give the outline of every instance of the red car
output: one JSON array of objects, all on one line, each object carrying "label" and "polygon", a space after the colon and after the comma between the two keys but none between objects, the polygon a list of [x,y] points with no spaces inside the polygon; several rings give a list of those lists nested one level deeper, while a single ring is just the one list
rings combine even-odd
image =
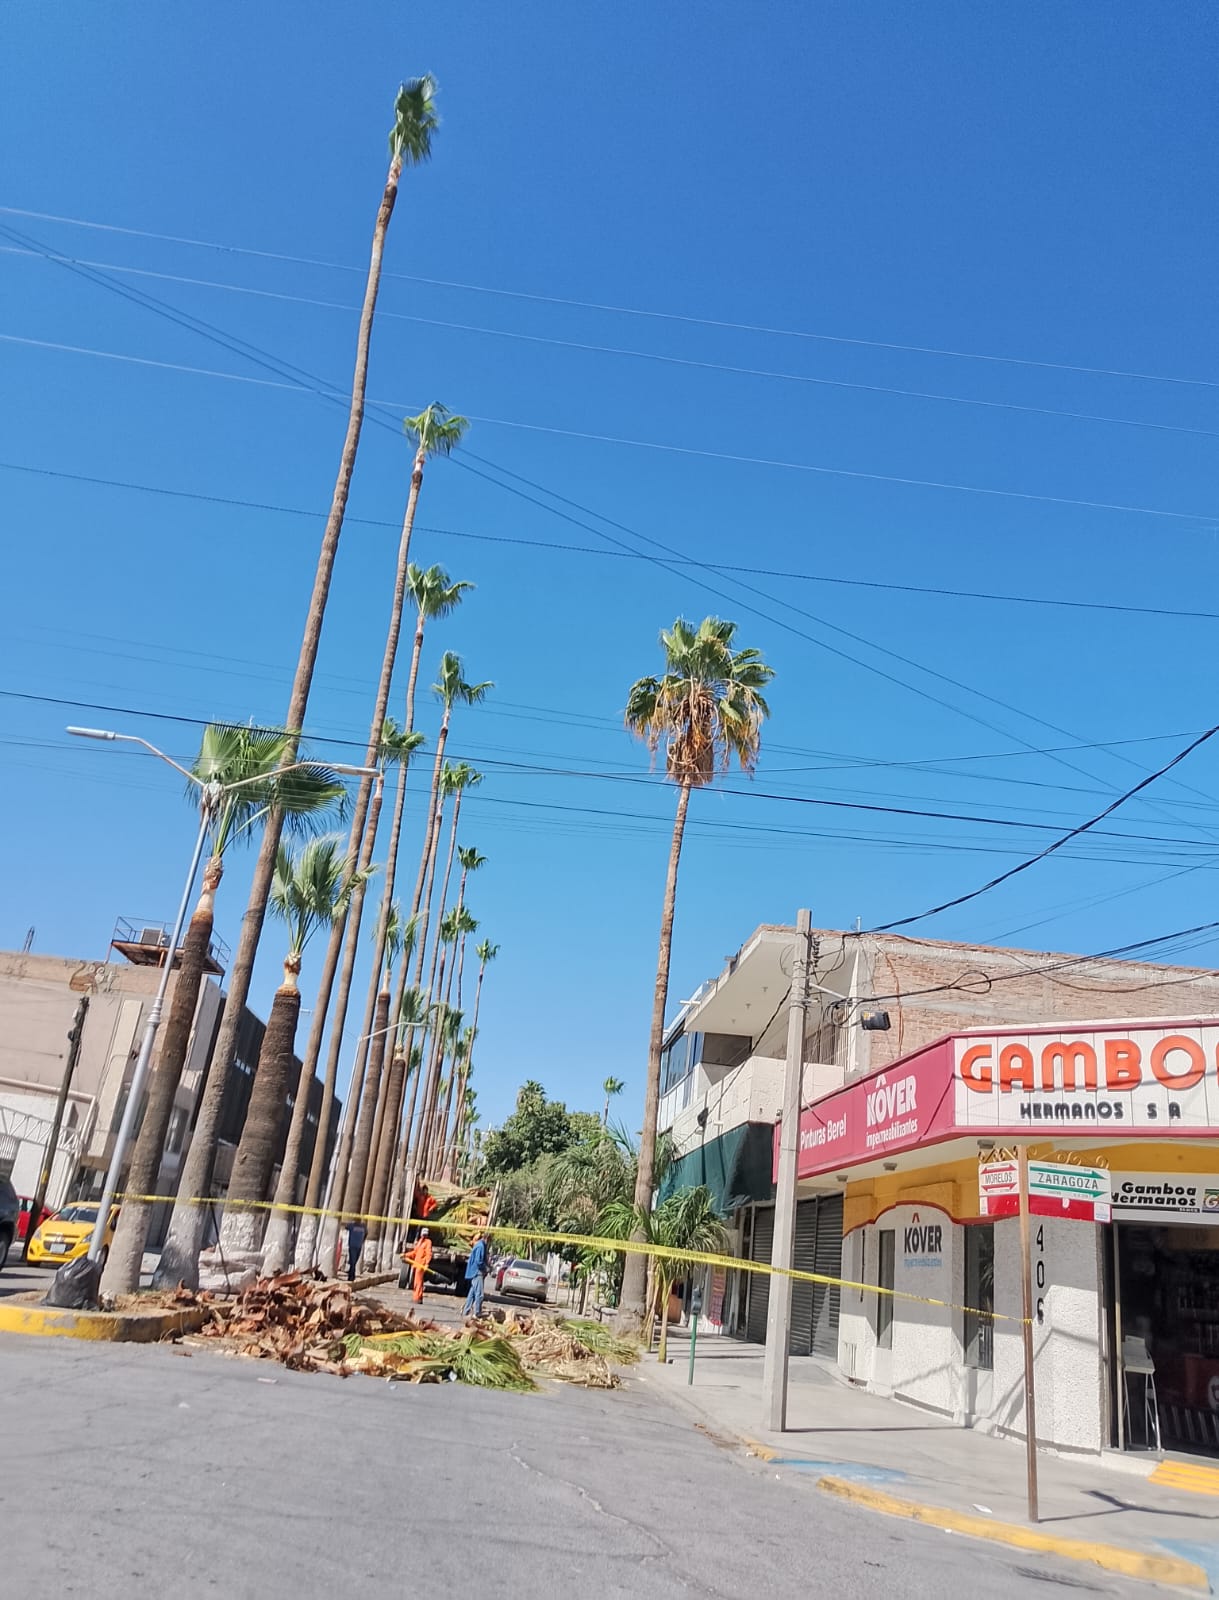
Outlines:
[{"label": "red car", "polygon": [[[34,1206],[34,1201],[32,1197],[19,1196],[20,1208],[17,1218],[16,1233],[17,1240],[24,1241],[29,1235],[31,1231],[30,1217]],[[35,1229],[51,1214],[51,1209],[44,1204],[40,1209],[40,1213],[33,1225]]]}]

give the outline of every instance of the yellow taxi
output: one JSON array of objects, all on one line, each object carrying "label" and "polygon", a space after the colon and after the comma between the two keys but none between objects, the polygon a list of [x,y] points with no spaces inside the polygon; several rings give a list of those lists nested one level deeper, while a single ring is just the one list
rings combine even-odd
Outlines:
[{"label": "yellow taxi", "polygon": [[[80,1202],[71,1204],[46,1219],[36,1230],[30,1242],[27,1259],[31,1263],[59,1265],[86,1254],[98,1216],[98,1204]],[[115,1204],[111,1209],[104,1236],[103,1261],[112,1241],[120,1210]]]}]

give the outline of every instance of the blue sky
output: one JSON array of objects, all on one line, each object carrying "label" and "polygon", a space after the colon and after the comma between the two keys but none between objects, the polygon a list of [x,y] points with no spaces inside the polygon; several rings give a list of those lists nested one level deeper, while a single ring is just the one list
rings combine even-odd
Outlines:
[{"label": "blue sky", "polygon": [[[448,8],[213,5],[201,14],[77,2],[8,15],[0,135],[11,152],[0,216],[6,622],[0,644],[3,876],[0,946],[100,957],[117,916],[170,917],[193,830],[176,778],[145,756],[63,738],[66,722],[111,723],[189,757],[197,729],[158,717],[280,719],[341,437],[341,410],[247,359],[69,272],[41,251],[87,261],[342,391],[349,383],[357,303],[397,80],[427,68],[441,81],[443,122],[431,165],[407,177],[391,231],[369,391],[380,423],[366,427],[309,716],[315,752],[352,760],[365,738],[396,537],[410,459],[393,419],[436,399],[474,418],[466,454],[428,476],[416,554],[479,586],[429,649],[456,648],[496,694],[456,724],[452,746],[487,773],[462,833],[489,857],[470,902],[502,954],[487,983],[478,1074],[485,1120],[501,1116],[524,1076],[587,1108],[611,1071],[640,1098],[671,801],[619,724],[628,684],[658,666],[657,631],[678,613],[730,615],[777,669],[758,794],[698,796],[682,871],[672,993],[686,995],[761,921],[790,920],[801,903],[825,926],[887,922],[974,887],[1092,813],[1212,722],[1215,628],[1215,605],[1219,364],[1213,305],[1214,18],[1198,5],[1158,13],[1131,4],[751,5]],[[1097,837],[914,932],[1086,952],[1209,921],[1219,849],[1219,757],[1209,747],[1107,826],[1139,838]],[[762,798],[762,793],[973,814],[1020,824],[946,822]],[[250,863],[234,859],[220,895],[217,928],[235,941]],[[1161,610],[1165,615],[859,587],[870,583]],[[274,931],[256,973],[255,1000],[265,1007],[279,971]],[[128,708],[106,714],[21,695]]]}]

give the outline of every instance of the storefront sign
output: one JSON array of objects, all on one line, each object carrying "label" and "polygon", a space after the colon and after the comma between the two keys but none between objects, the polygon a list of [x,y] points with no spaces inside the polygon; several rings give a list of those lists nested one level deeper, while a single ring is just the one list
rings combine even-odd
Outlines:
[{"label": "storefront sign", "polygon": [[[1106,1169],[1061,1163],[1031,1161],[1029,1165],[1029,1210],[1031,1215],[1094,1222],[1109,1222],[1111,1213],[1111,1175]],[[1006,1160],[982,1164],[979,1169],[979,1198],[981,1215],[991,1217],[1015,1216],[1019,1210],[1019,1180],[1018,1163]]]},{"label": "storefront sign", "polygon": [[916,1210],[910,1224],[902,1230],[903,1252],[904,1265],[909,1268],[935,1268],[942,1266],[943,1242],[943,1224],[939,1222],[923,1222]]},{"label": "storefront sign", "polygon": [[1113,1209],[1115,1220],[1134,1222],[1168,1222],[1219,1225],[1219,1174],[1202,1175],[1149,1173],[1114,1174]]},{"label": "storefront sign", "polygon": [[958,1136],[1003,1135],[1003,1142],[1059,1142],[1071,1138],[1180,1137],[1219,1136],[1219,1021],[1057,1030],[1049,1028],[959,1034],[926,1047],[877,1073],[850,1083],[803,1110],[799,1126],[798,1173],[801,1178],[845,1170]]},{"label": "storefront sign", "polygon": [[958,1036],[955,1040],[955,1123],[963,1129],[1043,1129],[1049,1124],[1078,1132],[1083,1125],[1119,1135],[1132,1130],[1164,1132],[1211,1128],[1219,1123],[1219,1024]]}]

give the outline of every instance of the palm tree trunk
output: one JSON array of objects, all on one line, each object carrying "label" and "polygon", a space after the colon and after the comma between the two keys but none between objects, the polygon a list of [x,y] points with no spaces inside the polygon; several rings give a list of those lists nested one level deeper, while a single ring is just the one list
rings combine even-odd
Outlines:
[{"label": "palm tree trunk", "polygon": [[392,1069],[394,1051],[387,1050],[388,1022],[391,998],[390,975],[386,973],[384,986],[379,989],[373,1015],[372,1038],[370,1042],[370,1074],[371,1096],[376,1106],[368,1161],[360,1201],[361,1211],[367,1214],[375,1173],[375,1164],[388,1107],[389,1074]]},{"label": "palm tree trunk", "polygon": [[458,1079],[455,1105],[453,1109],[451,1129],[449,1124],[448,1107],[443,1128],[444,1137],[442,1144],[443,1159],[442,1174],[443,1181],[452,1181],[456,1163],[456,1151],[461,1128],[468,1074],[468,1057],[463,1062]]},{"label": "palm tree trunk", "polygon": [[[191,1202],[210,1193],[224,1092],[236,1052],[238,1033],[248,995],[271,887],[283,821],[282,813],[274,809],[267,817],[236,954],[228,976],[228,996],[192,1141],[183,1167],[169,1232],[154,1281],[159,1285],[198,1284],[198,1257],[205,1221],[205,1208]],[[325,526],[285,723],[295,736],[303,727],[329,591],[363,424],[371,336],[380,282],[385,238],[398,193],[401,159],[392,158],[375,224],[358,333],[349,416],[336,481]],[[299,741],[293,736],[284,755],[284,766],[295,760]],[[319,1142],[325,1145],[324,1124],[320,1125]]]},{"label": "palm tree trunk", "polygon": [[[149,1084],[146,1106],[123,1186],[128,1193],[136,1196],[155,1194],[168,1128],[188,1049],[213,928],[215,892],[224,871],[221,857],[212,856],[204,868],[201,891],[183,940],[180,960],[161,1043]],[[152,1207],[141,1200],[125,1200],[102,1278],[105,1294],[133,1293],[139,1288],[140,1272]],[[178,952],[166,951],[164,959],[172,963]]]},{"label": "palm tree trunk", "polygon": [[390,1165],[388,1154],[396,1142],[398,1122],[401,1112],[405,1075],[405,1059],[395,1053],[388,1068],[384,1100],[384,1115],[374,1140],[375,1159],[370,1168],[368,1196],[362,1208],[369,1215],[368,1234],[370,1246],[377,1247],[386,1228],[384,1220]]},{"label": "palm tree trunk", "polygon": [[[415,1067],[412,1076],[410,1096],[401,1132],[400,1149],[395,1150],[395,1183],[390,1210],[391,1215],[409,1218],[414,1191],[406,1192],[407,1165],[422,1065]],[[396,1224],[387,1229],[379,1264],[379,1270],[385,1270],[397,1237],[406,1229]],[[409,1061],[412,1046],[408,1045],[405,1060]]]},{"label": "palm tree trunk", "polygon": [[658,1292],[660,1300],[660,1332],[658,1354],[658,1362],[663,1365],[667,1359],[668,1316],[671,1293],[670,1285],[668,1280],[658,1275]]},{"label": "palm tree trunk", "polygon": [[[472,1072],[472,1062],[474,1045],[476,1041],[482,988],[486,967],[485,961],[480,961],[471,1026],[469,1050],[466,1057],[462,1089],[462,1097],[458,1099],[457,1118],[460,1119],[464,1100],[464,1092]],[[456,1154],[455,1148],[446,1166],[446,1178],[450,1167],[455,1166]]]},{"label": "palm tree trunk", "polygon": [[[369,1041],[366,1080],[362,1082],[359,1114],[353,1140],[350,1169],[344,1200],[344,1209],[356,1212],[363,1210],[366,1182],[371,1155],[375,1125],[381,1098],[384,1055],[384,1034],[380,1040]],[[389,997],[387,993],[385,1009],[388,1018]]]},{"label": "palm tree trunk", "polygon": [[[463,791],[459,788],[455,794],[447,856],[438,903],[437,936],[433,943],[432,960],[428,984],[429,1006],[439,995],[439,990],[443,988],[445,967],[447,956],[440,933],[445,913],[445,905],[455,851]],[[433,1129],[436,1108],[433,1103],[439,1078],[438,1073],[434,1081],[429,1068],[429,1085],[423,1104],[424,1123],[429,1139]],[[442,1057],[444,1050],[442,1029],[434,1020],[435,1040]],[[439,954],[440,958],[439,981],[437,975],[437,958]],[[447,994],[445,1015],[447,1019]],[[452,976],[450,969],[450,988]]]},{"label": "palm tree trunk", "polygon": [[234,1210],[253,1223],[253,1234],[256,1240],[266,1218],[262,1209],[246,1210],[243,1203],[263,1201],[275,1160],[282,1122],[285,1097],[292,1066],[301,999],[297,981],[301,960],[291,955],[284,961],[284,981],[275,993],[256,1068],[251,1096],[228,1188],[221,1242],[226,1255],[230,1253],[225,1243],[226,1226]]},{"label": "palm tree trunk", "polygon": [[[654,1185],[654,1169],[660,1089],[661,1052],[663,1044],[672,948],[672,935],[678,872],[690,791],[684,784],[679,789],[664,895],[650,1035],[644,1113],[639,1152],[634,1199],[636,1206],[646,1211],[651,1209]],[[639,1329],[645,1310],[646,1257],[631,1252],[625,1262],[617,1325],[624,1330]]]}]

